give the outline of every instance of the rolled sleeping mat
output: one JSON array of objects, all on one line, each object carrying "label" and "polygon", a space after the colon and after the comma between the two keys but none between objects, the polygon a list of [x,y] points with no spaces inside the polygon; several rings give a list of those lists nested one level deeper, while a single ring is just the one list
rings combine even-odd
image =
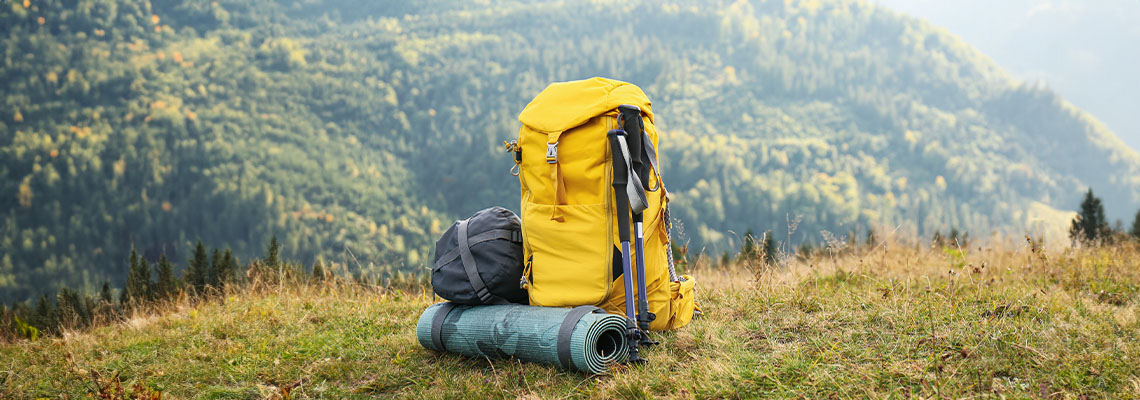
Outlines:
[{"label": "rolled sleeping mat", "polygon": [[570,308],[540,307],[514,304],[469,306],[447,302],[433,305],[425,310],[418,321],[416,331],[418,341],[424,348],[444,352],[452,352],[472,357],[515,358],[523,361],[547,364],[594,374],[604,373],[613,365],[625,361],[628,355],[625,319],[593,306]]}]

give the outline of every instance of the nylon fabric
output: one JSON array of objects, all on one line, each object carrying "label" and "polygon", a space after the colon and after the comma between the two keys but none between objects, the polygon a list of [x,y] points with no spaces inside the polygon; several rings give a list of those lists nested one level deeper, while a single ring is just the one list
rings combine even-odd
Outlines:
[{"label": "nylon fabric", "polygon": [[448,303],[443,303],[439,310],[435,314],[432,319],[431,331],[430,332],[431,340],[433,344],[433,348],[439,351],[447,351],[442,341],[441,336],[442,327],[447,317],[455,306],[455,303]]},{"label": "nylon fabric", "polygon": [[[552,84],[536,96],[519,115],[521,125],[516,143],[519,150],[520,209],[523,223],[524,257],[530,264],[526,278],[529,303],[536,306],[567,307],[586,305],[599,306],[611,313],[624,316],[624,297],[619,266],[613,265],[620,242],[616,200],[612,183],[613,153],[620,150],[610,150],[607,132],[617,128],[618,106],[633,105],[641,109],[641,149],[630,149],[630,139],[620,151],[627,154],[636,151],[649,158],[649,176],[634,175],[624,191],[630,195],[632,208],[643,212],[644,254],[631,254],[644,260],[646,292],[650,311],[660,316],[649,325],[651,330],[676,329],[683,325],[681,317],[672,322],[666,316],[686,312],[673,302],[669,287],[674,280],[669,271],[668,222],[663,216],[668,194],[660,175],[659,138],[650,101],[643,91],[632,84],[603,78]],[[548,145],[557,142],[556,158],[547,159]]]},{"label": "nylon fabric", "polygon": [[437,241],[431,277],[432,290],[440,297],[459,304],[485,304],[489,302],[504,302],[527,303],[527,291],[519,286],[524,266],[520,219],[512,211],[499,207],[493,207],[476,212],[471,218],[455,222]]},{"label": "nylon fabric", "polygon": [[652,122],[653,116],[649,99],[639,87],[628,83],[599,77],[586,80],[555,83],[551,84],[530,102],[519,116],[520,122],[531,127],[537,131],[545,133],[565,131],[582,125],[593,117],[616,109],[623,104],[637,105]]},{"label": "nylon fabric", "polygon": [[[514,242],[521,242],[521,237],[517,231],[513,231],[501,229],[497,229],[476,235],[468,240],[468,247],[492,240],[508,240]],[[460,256],[459,246],[450,250],[436,261],[433,267],[438,268],[444,264],[448,263]]]}]

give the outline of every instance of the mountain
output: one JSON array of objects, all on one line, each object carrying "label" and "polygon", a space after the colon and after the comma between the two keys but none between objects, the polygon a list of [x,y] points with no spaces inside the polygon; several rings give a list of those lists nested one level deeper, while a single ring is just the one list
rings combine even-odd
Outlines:
[{"label": "mountain", "polygon": [[198,238],[213,247],[231,247],[242,260],[257,256],[272,235],[280,238],[282,256],[310,263],[320,258],[352,273],[376,274],[423,269],[430,262],[433,241],[451,221],[493,204],[517,208],[517,183],[500,143],[518,134],[517,112],[549,82],[606,76],[640,84],[653,100],[663,136],[662,165],[683,242],[710,253],[733,249],[735,236],[747,229],[774,229],[788,243],[821,242],[821,233],[879,228],[914,237],[956,227],[980,234],[1063,229],[1085,188],[1092,186],[1116,216],[1140,208],[1140,157],[1098,122],[1046,88],[1019,83],[959,38],[924,22],[858,1],[815,1],[792,4],[779,1],[474,1],[470,2],[262,1],[28,0],[0,4],[0,29],[5,57],[0,73],[4,110],[0,117],[0,211],[0,300],[22,299],[66,284],[91,289],[106,280],[120,285],[132,245],[152,261],[162,254],[183,261]]},{"label": "mountain", "polygon": [[1134,149],[1140,149],[1140,115],[1134,111],[1140,108],[1140,75],[1135,72],[1135,66],[1140,64],[1140,51],[1135,50],[1135,43],[1140,42],[1140,27],[1135,23],[1140,17],[1140,1],[1011,0],[999,2],[976,0],[948,2],[933,0],[874,0],[886,7],[918,17],[927,18],[933,24],[944,27],[992,57],[1015,76],[1027,80],[1045,82],[1078,106],[1090,112],[1115,132]]}]

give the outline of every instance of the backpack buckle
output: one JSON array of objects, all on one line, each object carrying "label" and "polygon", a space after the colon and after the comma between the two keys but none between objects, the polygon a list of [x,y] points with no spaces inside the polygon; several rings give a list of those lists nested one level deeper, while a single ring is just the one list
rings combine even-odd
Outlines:
[{"label": "backpack buckle", "polygon": [[558,151],[557,147],[559,142],[554,143],[548,143],[546,154],[546,162],[550,164],[554,164],[558,162]]}]

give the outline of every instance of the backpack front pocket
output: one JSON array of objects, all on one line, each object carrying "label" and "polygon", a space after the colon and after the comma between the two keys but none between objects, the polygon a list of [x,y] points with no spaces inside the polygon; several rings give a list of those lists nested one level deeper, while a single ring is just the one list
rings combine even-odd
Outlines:
[{"label": "backpack front pocket", "polygon": [[554,205],[528,203],[523,208],[523,232],[532,260],[530,303],[537,306],[571,306],[600,304],[608,295],[611,287],[612,249],[611,213],[606,204],[574,205],[558,205],[564,216],[564,223],[550,219]]}]

